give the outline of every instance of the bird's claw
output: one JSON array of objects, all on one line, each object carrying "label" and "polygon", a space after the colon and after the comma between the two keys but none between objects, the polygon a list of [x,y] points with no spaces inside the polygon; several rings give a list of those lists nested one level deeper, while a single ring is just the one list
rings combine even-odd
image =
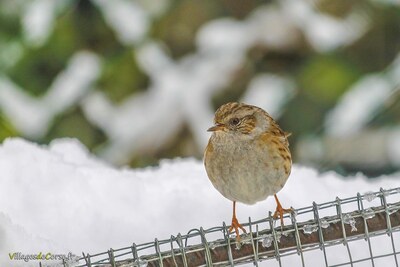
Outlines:
[{"label": "bird's claw", "polygon": [[281,226],[284,226],[283,215],[286,213],[292,213],[293,211],[293,209],[292,208],[286,209],[282,208],[282,206],[281,205],[277,205],[277,207],[272,217],[274,218],[272,219],[276,219],[280,218],[281,224]]},{"label": "bird's claw", "polygon": [[234,230],[236,234],[236,238],[237,242],[240,242],[240,239],[239,228],[245,233],[247,233],[243,226],[239,223],[236,217],[234,217],[233,216],[232,221],[230,228],[228,230],[229,233],[233,232],[233,230]]}]

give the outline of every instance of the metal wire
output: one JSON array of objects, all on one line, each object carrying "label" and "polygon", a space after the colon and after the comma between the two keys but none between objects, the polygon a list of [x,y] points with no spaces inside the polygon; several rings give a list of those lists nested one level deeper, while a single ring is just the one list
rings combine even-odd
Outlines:
[{"label": "metal wire", "polygon": [[[77,267],[94,266],[144,267],[163,266],[163,267],[180,266],[188,267],[195,266],[234,266],[247,263],[251,263],[258,267],[258,262],[275,260],[279,266],[284,266],[283,257],[299,257],[302,266],[309,266],[305,255],[310,251],[316,251],[320,250],[324,260],[324,265],[328,267],[341,266],[352,266],[357,263],[368,262],[374,267],[377,259],[394,257],[394,266],[399,267],[398,256],[400,252],[396,247],[394,233],[400,231],[400,188],[385,190],[381,188],[378,192],[358,193],[355,197],[340,199],[320,204],[313,202],[312,206],[297,209],[291,214],[285,215],[285,219],[290,217],[291,225],[276,227],[271,212],[268,217],[254,222],[249,217],[249,222],[242,225],[249,228],[249,233],[241,235],[241,244],[237,243],[236,238],[228,233],[228,226],[224,222],[222,226],[205,229],[193,229],[185,235],[172,236],[168,239],[162,240],[156,239],[152,242],[116,249],[111,249],[105,252],[92,255],[84,254],[79,260]],[[345,245],[347,253],[347,259],[343,262],[330,262],[328,247]],[[355,241],[367,242],[369,256],[364,258],[355,258],[352,254],[349,244]],[[388,236],[388,246],[392,251],[380,254],[373,250],[374,238]],[[206,237],[219,232],[221,238],[210,241]],[[332,215],[321,218],[321,211]],[[299,222],[300,216],[308,220]],[[375,199],[380,201],[377,205],[373,205]],[[351,212],[344,212],[351,206]],[[155,252],[149,254],[150,248]],[[200,243],[193,241],[200,239]],[[167,245],[171,249],[164,249]],[[394,199],[397,201],[388,202]]]}]

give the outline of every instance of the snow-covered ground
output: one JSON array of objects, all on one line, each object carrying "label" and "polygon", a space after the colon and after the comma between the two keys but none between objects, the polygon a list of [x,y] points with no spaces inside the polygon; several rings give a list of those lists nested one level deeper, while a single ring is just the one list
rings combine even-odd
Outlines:
[{"label": "snow-covered ground", "polygon": [[[160,161],[160,166],[141,169],[115,168],[91,155],[79,141],[72,139],[57,139],[47,146],[41,146],[19,138],[9,138],[0,145],[0,266],[27,266],[27,263],[10,259],[9,253],[19,252],[27,254],[44,252],[81,255],[82,251],[89,253],[96,253],[137,243],[151,241],[155,238],[168,238],[171,234],[184,233],[193,228],[220,226],[223,221],[230,222],[231,214],[231,202],[225,199],[213,188],[206,175],[202,162],[191,158]],[[291,176],[286,185],[279,194],[280,199],[284,206],[302,207],[311,205],[312,201],[319,203],[334,200],[337,195],[342,198],[354,196],[357,192],[378,191],[380,187],[387,188],[400,187],[400,174],[369,180],[362,175],[344,178],[333,172],[320,174],[312,169],[295,165]],[[252,206],[239,204],[237,210],[239,221],[247,221],[249,216],[256,220],[267,216],[267,212],[276,208],[272,197],[264,201]],[[37,265],[36,260],[29,263]],[[331,251],[331,257],[336,252]]]}]

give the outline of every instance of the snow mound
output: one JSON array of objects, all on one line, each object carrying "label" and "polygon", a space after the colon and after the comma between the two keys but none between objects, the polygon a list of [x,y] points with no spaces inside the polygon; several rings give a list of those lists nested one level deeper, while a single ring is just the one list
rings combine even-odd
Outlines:
[{"label": "snow mound", "polygon": [[[23,262],[10,260],[9,254],[14,252],[29,253],[49,252],[81,255],[81,252],[94,253],[105,251],[111,247],[117,248],[154,240],[154,238],[168,238],[171,234],[184,233],[193,228],[220,226],[224,220],[229,224],[231,216],[231,203],[215,190],[208,179],[201,161],[191,158],[167,160],[162,160],[159,166],[140,169],[118,168],[111,166],[92,155],[79,141],[72,139],[57,139],[47,146],[41,146],[19,138],[9,138],[0,145],[0,262],[8,266],[28,266]],[[296,165],[286,185],[278,195],[283,205],[298,208],[311,205],[312,201],[319,203],[333,200],[337,196],[343,198],[353,196],[358,192],[377,191],[380,187],[387,188],[400,187],[399,175],[385,176],[372,180],[360,175],[344,178],[333,172],[321,174],[312,169]],[[237,211],[239,221],[246,221],[249,215],[254,219],[266,217],[269,211],[276,207],[272,197],[264,201],[252,206],[238,204]],[[28,262],[36,266],[37,262],[33,261]]]}]

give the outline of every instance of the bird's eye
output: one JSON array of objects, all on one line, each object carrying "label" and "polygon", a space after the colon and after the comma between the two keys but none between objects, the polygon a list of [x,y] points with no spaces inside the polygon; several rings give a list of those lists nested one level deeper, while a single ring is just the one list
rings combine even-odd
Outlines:
[{"label": "bird's eye", "polygon": [[233,118],[230,120],[230,124],[236,126],[234,125],[238,125],[240,121],[238,118]]}]

